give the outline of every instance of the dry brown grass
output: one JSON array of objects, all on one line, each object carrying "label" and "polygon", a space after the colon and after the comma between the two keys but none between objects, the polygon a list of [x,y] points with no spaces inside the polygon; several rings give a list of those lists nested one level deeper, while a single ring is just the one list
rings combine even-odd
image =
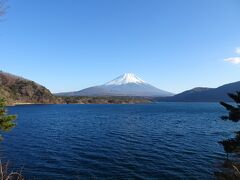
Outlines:
[{"label": "dry brown grass", "polygon": [[22,170],[18,172],[11,172],[8,167],[9,163],[7,163],[3,164],[0,160],[0,180],[24,180],[24,178],[21,172]]},{"label": "dry brown grass", "polygon": [[226,160],[223,165],[223,169],[220,171],[219,172],[215,172],[216,179],[221,180],[239,180],[240,178],[240,163],[238,162],[234,162],[230,160]]}]

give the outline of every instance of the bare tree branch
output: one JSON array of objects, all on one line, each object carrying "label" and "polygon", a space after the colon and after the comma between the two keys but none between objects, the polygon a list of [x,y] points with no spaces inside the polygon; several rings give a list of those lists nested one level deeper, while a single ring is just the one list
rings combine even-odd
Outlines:
[{"label": "bare tree branch", "polygon": [[0,16],[3,16],[5,14],[6,10],[6,1],[4,0],[0,0]]}]

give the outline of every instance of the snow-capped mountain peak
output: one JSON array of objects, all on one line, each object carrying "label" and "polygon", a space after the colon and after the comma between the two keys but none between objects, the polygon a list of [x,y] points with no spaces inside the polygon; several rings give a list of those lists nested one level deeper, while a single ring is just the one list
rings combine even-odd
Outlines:
[{"label": "snow-capped mountain peak", "polygon": [[161,97],[172,96],[173,94],[169,92],[159,89],[144,81],[132,73],[126,73],[122,75],[113,80],[108,82],[108,83],[91,87],[78,91],[74,92],[66,93],[66,95],[71,96],[115,96],[146,97]]},{"label": "snow-capped mountain peak", "polygon": [[132,73],[126,73],[109,82],[104,85],[122,85],[130,83],[139,84],[145,83],[145,82],[134,74]]}]

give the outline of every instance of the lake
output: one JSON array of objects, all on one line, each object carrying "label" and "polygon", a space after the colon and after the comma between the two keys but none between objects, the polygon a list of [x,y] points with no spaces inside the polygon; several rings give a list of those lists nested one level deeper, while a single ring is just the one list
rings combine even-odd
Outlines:
[{"label": "lake", "polygon": [[233,136],[233,132],[240,129],[240,126],[236,123],[223,121],[219,117],[227,113],[218,103],[158,103],[160,104],[126,105],[28,105],[9,107],[9,112],[18,115],[17,126],[11,131],[4,134],[4,140],[0,146],[0,154],[2,161],[10,161],[10,167],[16,170],[23,168],[23,173],[26,179],[130,179],[214,179],[214,171],[218,170],[220,165],[225,160],[225,154],[222,147],[216,142]]}]

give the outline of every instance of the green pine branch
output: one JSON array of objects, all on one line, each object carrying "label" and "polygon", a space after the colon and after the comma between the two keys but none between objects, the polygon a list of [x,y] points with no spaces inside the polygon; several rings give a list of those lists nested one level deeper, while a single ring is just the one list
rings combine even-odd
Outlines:
[{"label": "green pine branch", "polygon": [[[16,125],[14,121],[16,118],[16,116],[14,115],[8,115],[6,108],[5,101],[4,99],[0,98],[0,131],[8,131],[12,129]],[[0,134],[0,139],[2,139],[1,136]]]},{"label": "green pine branch", "polygon": [[[229,120],[235,122],[239,122],[240,120],[240,91],[239,91],[234,94],[233,93],[229,93],[228,96],[232,99],[233,99],[236,105],[234,107],[234,105],[223,102],[220,102],[221,105],[228,111],[228,115],[224,116],[222,116],[222,119],[227,120]],[[218,142],[223,145],[225,152],[228,153],[240,152],[240,132],[236,132],[236,134],[235,138],[229,139],[222,141]]]}]

